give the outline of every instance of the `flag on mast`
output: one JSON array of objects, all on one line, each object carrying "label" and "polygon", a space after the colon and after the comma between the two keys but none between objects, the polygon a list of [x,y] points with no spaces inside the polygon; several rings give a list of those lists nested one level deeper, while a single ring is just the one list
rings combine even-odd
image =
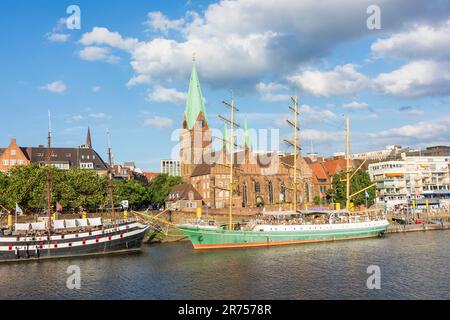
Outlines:
[{"label": "flag on mast", "polygon": [[16,215],[23,215],[23,210],[19,207],[18,203],[16,203],[16,207],[15,211]]}]

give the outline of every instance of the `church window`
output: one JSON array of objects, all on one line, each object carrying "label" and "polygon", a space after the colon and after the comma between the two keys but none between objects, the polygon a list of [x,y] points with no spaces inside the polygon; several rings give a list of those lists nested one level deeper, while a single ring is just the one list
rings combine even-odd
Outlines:
[{"label": "church window", "polygon": [[273,195],[273,187],[272,182],[269,182],[268,187],[269,199],[269,203],[271,203],[272,204],[274,200]]},{"label": "church window", "polygon": [[242,197],[242,200],[243,198],[242,205],[243,207],[247,207],[247,200],[248,202],[247,193],[247,185],[244,181],[242,191],[243,196]]}]

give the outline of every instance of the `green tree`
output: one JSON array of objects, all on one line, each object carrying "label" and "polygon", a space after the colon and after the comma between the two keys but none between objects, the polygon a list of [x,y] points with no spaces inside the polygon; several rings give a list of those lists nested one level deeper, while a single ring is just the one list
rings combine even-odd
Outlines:
[{"label": "green tree", "polygon": [[114,197],[117,203],[123,200],[128,200],[130,208],[139,208],[150,205],[150,195],[148,186],[141,182],[136,180],[131,180],[129,181],[115,181],[114,186]]},{"label": "green tree", "polygon": [[[345,183],[346,176],[345,172],[336,173],[333,177],[332,188],[327,191],[327,198],[333,198],[335,202],[340,203],[343,208],[346,203],[346,181]],[[370,186],[372,183],[370,177],[368,173],[364,171],[359,171],[351,178],[350,189],[350,194],[353,194],[365,188]],[[365,192],[361,192],[352,198],[353,203],[356,205],[366,204]],[[369,206],[373,204],[376,196],[376,187],[367,190],[368,195],[369,193],[368,204]]]},{"label": "green tree", "polygon": [[171,189],[175,186],[180,184],[183,182],[181,177],[176,177],[170,176],[166,174],[160,174],[153,179],[149,187],[149,199],[151,204],[157,206],[162,206],[164,203],[166,198],[169,194]]},{"label": "green tree", "polygon": [[107,177],[98,175],[95,171],[78,169],[74,169],[66,171],[66,183],[62,185],[61,193],[59,199],[62,206],[74,208],[82,207],[85,209],[94,209],[106,204],[107,198],[106,200],[107,192]]}]

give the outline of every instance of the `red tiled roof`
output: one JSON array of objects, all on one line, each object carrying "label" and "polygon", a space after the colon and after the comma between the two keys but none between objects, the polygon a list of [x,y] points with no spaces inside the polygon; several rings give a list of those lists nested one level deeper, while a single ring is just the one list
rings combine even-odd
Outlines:
[{"label": "red tiled roof", "polygon": [[[321,183],[329,183],[329,179],[330,180],[323,163],[319,162],[317,162],[309,164],[309,166],[313,174],[313,177],[314,183],[318,184]],[[319,179],[327,180],[324,182],[319,182]]]},{"label": "red tiled roof", "polygon": [[345,170],[346,166],[346,159],[342,158],[339,158],[335,159],[328,159],[324,161],[324,165],[327,173],[330,177],[334,175],[336,173]]},{"label": "red tiled roof", "polygon": [[145,172],[143,173],[145,177],[146,177],[149,182],[157,176],[160,174],[156,172]]}]

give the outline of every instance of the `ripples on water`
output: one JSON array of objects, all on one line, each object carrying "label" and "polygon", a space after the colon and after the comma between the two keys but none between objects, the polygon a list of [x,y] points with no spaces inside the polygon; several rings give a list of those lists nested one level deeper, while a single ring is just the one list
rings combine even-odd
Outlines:
[{"label": "ripples on water", "polygon": [[[194,252],[189,242],[145,246],[141,254],[118,255],[105,257],[7,264],[0,265],[0,299],[292,299],[450,299],[450,230],[391,235],[378,239],[264,248]],[[82,281],[80,290],[70,290],[66,288],[67,270],[68,265],[77,265],[81,267]],[[366,272],[368,265],[380,265],[382,290],[370,290],[365,286],[368,276]]]}]

